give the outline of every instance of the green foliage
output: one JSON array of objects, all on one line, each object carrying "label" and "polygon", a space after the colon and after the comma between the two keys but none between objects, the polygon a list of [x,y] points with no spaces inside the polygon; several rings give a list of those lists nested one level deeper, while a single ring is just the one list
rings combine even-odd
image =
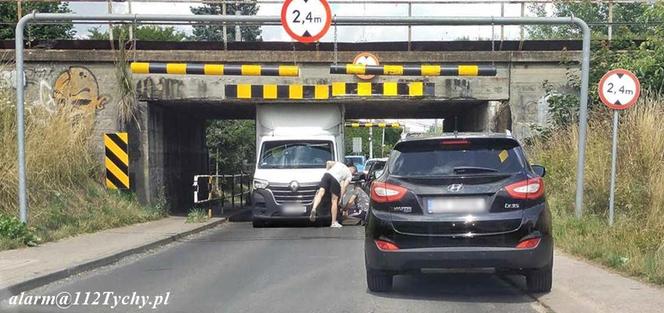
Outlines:
[{"label": "green foliage", "polygon": [[[592,36],[599,39],[607,38],[608,34],[608,27],[604,25],[592,25],[599,23],[604,23],[608,21],[609,9],[608,3],[587,1],[581,2],[574,2],[561,0],[554,3],[552,15],[562,17],[574,16],[583,19],[586,23],[591,24]],[[641,22],[644,14],[649,7],[639,3],[631,3],[629,4],[613,4],[613,21],[623,23],[634,23],[629,25],[615,25],[613,28],[613,39],[642,39],[641,35],[645,32],[647,26]],[[578,27],[570,25],[551,26],[545,25],[527,26],[529,37],[532,39],[544,40],[559,39],[581,39],[581,31]],[[529,9],[538,16],[547,16],[549,15],[546,9],[546,4],[530,4]]]},{"label": "green foliage", "polygon": [[[204,41],[223,41],[223,27],[220,25],[194,25],[192,39]],[[258,11],[258,5],[254,3],[230,4],[226,4],[226,15],[233,15],[239,10],[241,15],[255,15]],[[199,6],[190,8],[192,13],[198,15],[223,15],[222,4],[215,4],[209,3]],[[242,41],[261,41],[261,30],[259,26],[240,26]],[[227,26],[227,42],[235,41],[235,27],[232,25]]]},{"label": "green foliage", "polygon": [[15,240],[20,242],[26,245],[32,245],[36,244],[37,238],[33,233],[27,226],[27,225],[19,221],[19,219],[14,216],[10,216],[0,213],[0,238],[4,239]]},{"label": "green foliage", "polygon": [[189,213],[187,214],[186,223],[202,223],[207,221],[208,220],[208,216],[207,212],[203,209],[197,208],[193,208],[195,209],[191,209]]},{"label": "green foliage", "polygon": [[3,225],[0,234],[0,250],[20,247],[40,241],[57,240],[78,234],[152,220],[164,216],[165,212],[160,208],[141,206],[131,193],[107,190],[101,183],[103,178],[102,163],[93,155],[89,141],[94,119],[79,108],[66,105],[58,107],[54,112],[45,108],[44,104],[35,103],[29,106],[25,116],[26,129],[26,140],[29,213],[28,220],[30,228],[26,229],[16,223],[17,208],[16,129],[16,111],[12,89],[0,88],[0,167],[2,173],[0,181],[0,221]]},{"label": "green foliage", "polygon": [[[395,144],[400,138],[402,129],[396,128],[385,128],[385,146],[381,150],[382,134],[382,128],[373,128],[373,151],[374,157],[387,157]],[[351,155],[353,150],[352,139],[354,137],[358,137],[362,138],[362,155],[369,156],[369,128],[346,128],[344,134],[345,140],[345,150],[347,155]]]},{"label": "green foliage", "polygon": [[585,187],[585,210],[583,219],[577,219],[574,214],[576,148],[579,138],[576,124],[555,128],[555,135],[548,138],[537,138],[527,147],[532,162],[548,167],[545,182],[548,202],[553,213],[554,233],[557,245],[567,251],[634,275],[642,276],[655,283],[664,284],[664,243],[661,238],[664,234],[664,178],[661,174],[664,169],[664,130],[661,126],[664,122],[664,98],[652,93],[645,93],[635,107],[621,113],[621,125],[618,148],[618,165],[616,197],[616,223],[609,228],[607,221],[611,152],[611,119],[609,114],[596,114],[590,119],[587,139]]},{"label": "green foliage", "polygon": [[[619,4],[614,6],[614,12],[616,20],[640,21],[639,25],[620,30],[623,36],[634,38],[630,33],[638,33],[639,37],[647,40],[637,47],[625,42],[607,41],[593,41],[591,47],[591,58],[589,83],[589,115],[607,114],[607,110],[599,100],[597,83],[608,70],[619,68],[624,68],[633,71],[641,81],[641,89],[660,93],[664,88],[664,26],[654,22],[664,20],[664,2],[652,6]],[[544,82],[552,125],[547,129],[536,129],[543,135],[550,134],[556,127],[564,127],[577,122],[578,105],[579,77],[571,71],[571,66],[568,70],[568,82],[562,86],[554,86],[547,82]],[[557,3],[555,15],[562,16],[574,15],[590,22],[602,20],[606,4],[572,3]],[[534,37],[549,38],[557,38],[566,34],[567,29],[539,27],[533,33]],[[603,37],[606,27],[599,29],[600,33],[595,32],[596,37]],[[541,10],[539,16],[545,13]]]},{"label": "green foliage", "polygon": [[243,170],[242,165],[246,159],[247,163],[252,163],[256,160],[255,151],[255,143],[256,139],[255,130],[255,121],[251,120],[214,120],[208,122],[206,133],[206,140],[211,162],[211,169],[215,169],[216,164],[219,163],[219,173],[231,174],[238,173]]},{"label": "green foliage", "polygon": [[[182,31],[178,31],[175,27],[169,26],[144,25],[135,27],[133,31],[133,36],[136,40],[159,41],[181,41],[186,38],[186,34]],[[109,31],[101,31],[99,27],[94,27],[89,30],[88,38],[94,40],[109,40]],[[129,38],[129,28],[132,26],[126,25],[113,27],[113,38],[117,40],[119,38]]]},{"label": "green foliage", "polygon": [[[36,39],[72,39],[75,33],[72,23],[64,22],[60,22],[56,24],[46,25],[31,25],[27,27],[25,34],[27,40]],[[0,22],[7,23],[0,25],[0,39],[15,39],[15,24],[18,20],[17,13],[17,2],[2,2],[0,5]],[[67,2],[22,2],[22,11],[24,15],[35,10],[41,13],[67,13],[71,12]]]}]

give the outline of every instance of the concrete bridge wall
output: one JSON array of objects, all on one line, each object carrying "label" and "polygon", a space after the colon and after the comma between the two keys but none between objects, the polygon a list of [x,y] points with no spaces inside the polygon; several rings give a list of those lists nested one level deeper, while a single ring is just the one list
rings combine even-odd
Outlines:
[{"label": "concrete bridge wall", "polygon": [[[200,149],[204,144],[204,120],[212,118],[253,118],[253,101],[238,101],[226,98],[223,85],[240,83],[263,84],[328,84],[332,82],[358,82],[357,77],[349,75],[330,75],[328,66],[336,60],[349,63],[357,52],[341,51],[336,56],[330,51],[131,51],[125,56],[132,60],[158,62],[219,63],[268,63],[297,64],[301,67],[300,77],[279,77],[152,75],[133,75],[128,81],[136,93],[136,117],[133,122],[122,124],[118,118],[122,100],[135,98],[122,84],[116,63],[117,53],[105,50],[44,50],[28,49],[26,55],[27,102],[29,106],[43,106],[50,110],[68,104],[96,112],[94,138],[100,139],[95,147],[101,163],[103,159],[102,133],[128,130],[130,134],[131,174],[133,187],[143,201],[156,202],[165,194],[172,204],[180,207],[185,206],[191,193],[190,185],[193,174],[207,172],[206,153]],[[503,131],[509,124],[518,137],[529,137],[531,124],[546,123],[543,82],[548,81],[565,93],[568,71],[578,71],[579,51],[375,51],[382,64],[432,63],[495,64],[498,70],[497,77],[376,77],[373,82],[394,81],[405,82],[417,80],[434,83],[435,95],[425,100],[348,99],[334,100],[346,103],[347,118],[442,118],[458,115],[463,129]],[[14,74],[11,68],[0,69],[0,84],[10,85]],[[11,50],[0,50],[0,55],[13,55]],[[173,194],[172,190],[185,190],[187,193]]]}]

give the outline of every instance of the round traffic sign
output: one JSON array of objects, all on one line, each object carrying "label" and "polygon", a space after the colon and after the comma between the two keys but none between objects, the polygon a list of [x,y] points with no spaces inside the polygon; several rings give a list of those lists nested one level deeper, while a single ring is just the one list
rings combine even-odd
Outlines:
[{"label": "round traffic sign", "polygon": [[331,23],[331,10],[327,0],[286,0],[282,6],[281,15],[281,23],[287,33],[294,39],[303,43],[311,43],[319,40],[326,34],[330,27]]},{"label": "round traffic sign", "polygon": [[[379,60],[377,56],[371,53],[367,52],[362,52],[357,55],[356,56],[353,61],[353,64],[372,65],[379,65]],[[356,74],[357,77],[364,80],[369,80],[376,76],[372,74]]]},{"label": "round traffic sign", "polygon": [[602,102],[608,107],[615,110],[624,110],[629,108],[635,104],[639,97],[640,93],[640,83],[637,77],[630,71],[623,69],[615,69],[606,73],[601,79],[599,83],[599,95]]}]

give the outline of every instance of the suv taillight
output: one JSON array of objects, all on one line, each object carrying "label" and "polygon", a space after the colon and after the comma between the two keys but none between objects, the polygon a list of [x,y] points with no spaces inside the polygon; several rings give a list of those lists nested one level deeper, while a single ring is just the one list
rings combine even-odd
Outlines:
[{"label": "suv taillight", "polygon": [[370,191],[372,200],[380,203],[400,201],[405,195],[408,189],[395,185],[383,182],[373,182]]},{"label": "suv taillight", "polygon": [[511,184],[505,187],[507,192],[511,197],[515,199],[532,200],[540,198],[544,195],[544,185],[543,181],[541,177],[537,177],[535,178],[531,178]]}]

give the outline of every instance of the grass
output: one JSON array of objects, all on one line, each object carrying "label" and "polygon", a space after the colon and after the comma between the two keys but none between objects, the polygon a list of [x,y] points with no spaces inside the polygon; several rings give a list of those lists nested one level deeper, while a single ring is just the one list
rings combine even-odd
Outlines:
[{"label": "grass", "polygon": [[[55,112],[38,103],[26,105],[26,141],[29,213],[28,236],[13,236],[14,232],[0,231],[0,250],[21,247],[31,243],[56,240],[78,234],[157,219],[165,215],[162,207],[146,207],[139,204],[130,193],[106,190],[101,184],[103,180],[102,161],[91,153],[89,141],[91,139],[94,112],[88,112],[74,107],[60,106]],[[16,112],[13,90],[0,89],[0,173],[0,222],[5,221],[10,229],[14,229],[14,222],[9,219],[18,215],[17,188]]]},{"label": "grass", "polygon": [[574,213],[575,178],[578,132],[575,126],[562,130],[558,130],[548,139],[539,139],[529,146],[529,154],[533,162],[547,166],[547,175],[545,179],[548,200],[554,217],[554,233],[557,245],[564,250],[600,263],[625,273],[643,278],[650,282],[664,286],[664,99],[655,95],[645,95],[635,107],[620,114],[617,187],[616,192],[616,222],[612,227],[608,226],[608,205],[611,155],[611,112],[601,112],[594,115],[589,124],[586,164],[585,193],[585,210],[583,219],[575,219]]},{"label": "grass", "polygon": [[201,208],[194,208],[189,212],[186,219],[186,223],[201,223],[206,222],[209,218],[208,219],[208,214],[206,210]]}]

